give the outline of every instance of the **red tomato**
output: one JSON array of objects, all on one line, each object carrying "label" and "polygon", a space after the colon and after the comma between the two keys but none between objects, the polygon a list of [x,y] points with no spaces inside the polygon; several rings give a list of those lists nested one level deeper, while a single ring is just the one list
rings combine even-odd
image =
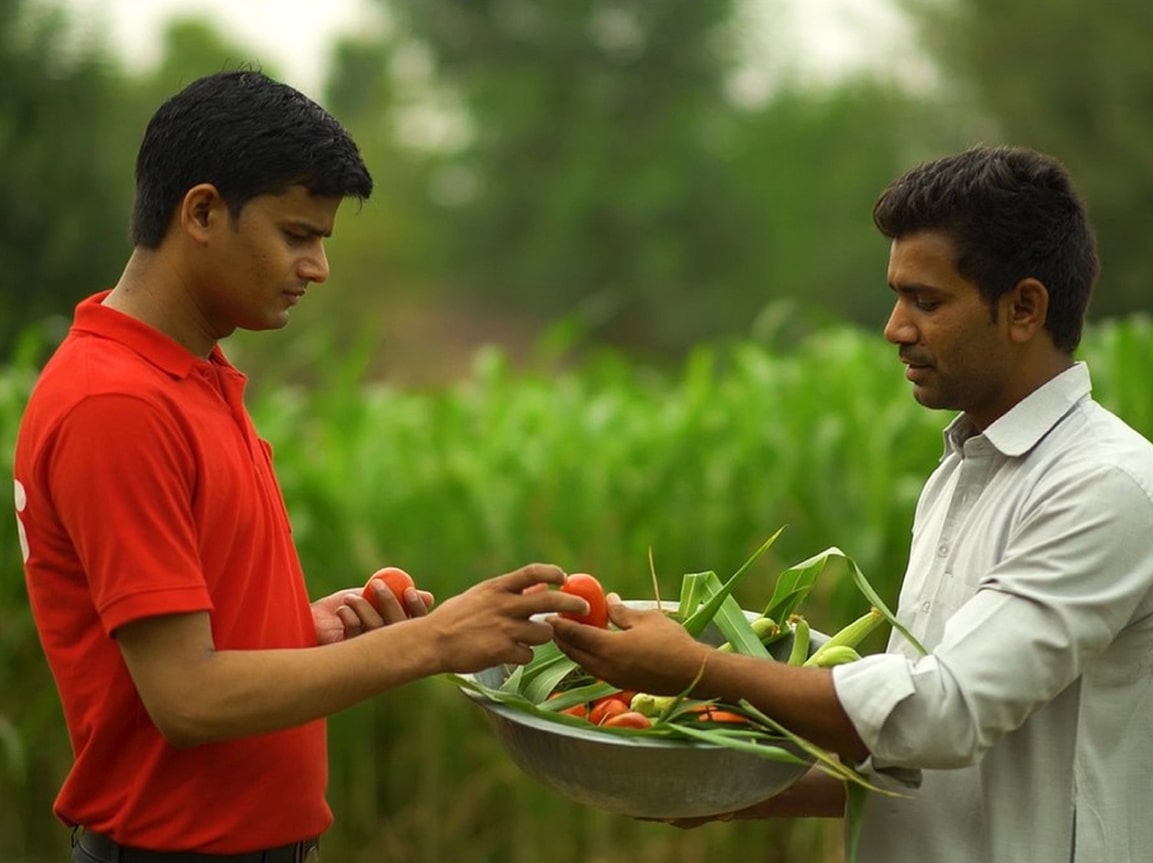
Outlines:
[{"label": "red tomato", "polygon": [[630,705],[634,697],[638,694],[637,691],[629,690],[622,690],[612,696],[619,699]]},{"label": "red tomato", "polygon": [[604,727],[618,727],[640,729],[645,729],[651,727],[651,720],[646,716],[638,712],[632,711],[622,713],[610,716],[600,724]]},{"label": "red tomato", "polygon": [[602,586],[594,576],[584,573],[574,573],[567,576],[565,581],[560,590],[567,593],[584,598],[589,605],[589,613],[582,615],[562,612],[560,616],[577,622],[602,628],[607,628],[608,624],[607,602]]},{"label": "red tomato", "polygon": [[397,567],[389,566],[378,570],[367,582],[362,592],[363,597],[375,606],[373,582],[377,580],[382,580],[395,597],[402,608],[407,612],[407,607],[404,597],[404,593],[407,588],[415,586],[413,579],[408,573]]},{"label": "red tomato", "polygon": [[610,717],[629,712],[629,706],[618,698],[609,697],[593,703],[588,715],[589,722],[595,725],[601,725]]}]

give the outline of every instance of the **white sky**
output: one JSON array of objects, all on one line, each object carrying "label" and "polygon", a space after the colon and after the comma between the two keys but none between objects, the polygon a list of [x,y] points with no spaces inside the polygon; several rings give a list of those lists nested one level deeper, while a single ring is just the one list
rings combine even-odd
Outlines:
[{"label": "white sky", "polygon": [[159,59],[163,29],[172,18],[193,16],[209,20],[229,41],[252,49],[253,56],[239,59],[274,64],[286,81],[317,99],[324,78],[325,66],[332,43],[341,36],[354,34],[379,25],[379,11],[370,0],[40,0],[59,4],[69,9],[82,29],[104,31],[129,66],[149,67]]},{"label": "white sky", "polygon": [[[194,14],[209,20],[232,41],[252,48],[254,57],[242,58],[276,66],[287,82],[318,99],[330,46],[336,38],[381,26],[380,4],[365,0],[40,0],[58,3],[70,9],[81,27],[105,32],[128,64],[145,68],[157,61],[164,24],[174,16]],[[810,79],[823,80],[863,66],[878,68],[887,63],[887,57],[909,56],[909,39],[903,28],[903,20],[889,0],[746,0],[751,21],[771,25],[775,34],[766,44],[782,44],[782,32],[790,33],[786,41],[795,56],[790,67]],[[756,91],[756,75],[744,85]]]}]

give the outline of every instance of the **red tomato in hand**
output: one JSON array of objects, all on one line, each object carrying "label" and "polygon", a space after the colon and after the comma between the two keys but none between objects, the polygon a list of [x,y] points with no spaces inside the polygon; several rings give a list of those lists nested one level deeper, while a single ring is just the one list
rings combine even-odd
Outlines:
[{"label": "red tomato in hand", "polygon": [[575,573],[567,576],[560,590],[569,594],[584,598],[589,606],[589,613],[582,615],[562,612],[560,616],[578,622],[607,629],[608,623],[607,603],[602,586],[594,576],[584,573]]},{"label": "red tomato in hand", "polygon": [[404,598],[404,593],[407,588],[415,586],[413,579],[408,573],[397,567],[388,566],[378,570],[368,581],[362,593],[363,597],[375,606],[374,597],[373,581],[381,580],[393,594],[402,608],[407,612],[407,605]]}]

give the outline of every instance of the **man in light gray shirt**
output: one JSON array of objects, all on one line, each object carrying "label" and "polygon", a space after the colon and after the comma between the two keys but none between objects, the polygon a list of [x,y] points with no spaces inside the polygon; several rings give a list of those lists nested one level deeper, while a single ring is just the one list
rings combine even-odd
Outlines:
[{"label": "man in light gray shirt", "polygon": [[[897,298],[884,335],[897,349],[915,398],[926,407],[961,412],[945,431],[945,453],[919,499],[897,617],[929,652],[924,656],[895,632],[886,653],[829,670],[798,668],[705,650],[661,615],[609,606],[619,632],[562,624],[554,630],[559,645],[590,672],[623,687],[670,694],[682,691],[705,665],[695,695],[748,700],[802,735],[841,754],[874,780],[905,790],[905,797],[868,796],[861,835],[859,863],[1094,863],[1153,860],[1153,825],[1143,793],[1153,772],[1153,445],[1091,399],[1089,370],[1074,357],[1098,267],[1093,231],[1063,165],[1033,150],[981,147],[918,166],[890,184],[875,206],[874,221],[891,243],[888,281]],[[840,814],[844,789],[815,771],[784,794],[735,815],[742,818]]]}]

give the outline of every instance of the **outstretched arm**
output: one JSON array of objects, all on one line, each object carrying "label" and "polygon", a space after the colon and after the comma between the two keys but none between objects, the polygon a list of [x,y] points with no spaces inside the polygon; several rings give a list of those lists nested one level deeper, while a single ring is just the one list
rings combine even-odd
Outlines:
[{"label": "outstretched arm", "polygon": [[419,678],[447,672],[469,673],[502,663],[526,663],[532,658],[531,647],[549,641],[553,627],[536,616],[561,612],[586,613],[586,601],[553,589],[524,593],[524,589],[538,583],[561,585],[565,574],[556,566],[533,564],[508,574],[491,578],[450,599],[428,615],[383,626],[353,638],[314,648],[259,650],[216,650],[207,611],[147,618],[122,626],[116,635],[129,672],[153,721],[172,744],[184,747],[283,729],[326,716],[366,699]]},{"label": "outstretched arm", "polygon": [[590,674],[620,687],[662,695],[680,694],[696,680],[693,695],[736,703],[743,699],[813,743],[855,760],[865,758],[869,753],[837,698],[831,670],[799,667],[717,650],[692,638],[681,625],[659,611],[642,611],[628,608],[614,595],[609,598],[610,618],[619,630],[601,629],[560,619],[553,621],[557,645]]}]

